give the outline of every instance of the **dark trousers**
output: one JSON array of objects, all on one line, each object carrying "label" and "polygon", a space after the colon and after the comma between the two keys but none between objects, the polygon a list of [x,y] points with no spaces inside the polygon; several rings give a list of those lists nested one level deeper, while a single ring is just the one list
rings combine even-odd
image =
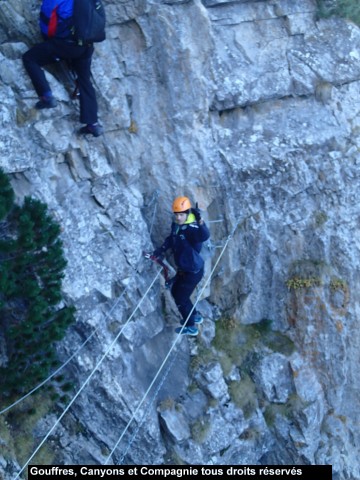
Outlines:
[{"label": "dark trousers", "polygon": [[91,82],[91,62],[94,49],[93,45],[82,46],[60,39],[51,39],[36,45],[26,52],[23,56],[23,64],[28,74],[39,97],[43,95],[51,90],[42,67],[60,60],[58,59],[71,61],[72,67],[76,74],[80,96],[80,123],[92,124],[97,122],[97,103],[95,90]]},{"label": "dark trousers", "polygon": [[[181,272],[177,272],[175,279],[171,288],[171,292],[182,318],[181,324],[184,324],[189,314],[193,307],[193,303],[191,302],[190,297],[198,283],[200,282],[204,274],[204,269],[201,269],[198,273]],[[188,326],[194,326],[194,321],[193,316],[197,313],[195,308],[186,324]]]}]

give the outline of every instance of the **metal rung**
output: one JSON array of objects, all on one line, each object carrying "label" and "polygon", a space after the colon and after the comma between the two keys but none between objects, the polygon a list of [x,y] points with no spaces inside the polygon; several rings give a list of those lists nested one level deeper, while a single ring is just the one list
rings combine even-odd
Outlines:
[{"label": "metal rung", "polygon": [[224,221],[224,219],[219,219],[217,220],[211,220],[206,223],[210,223],[208,224],[212,223],[220,223]]}]

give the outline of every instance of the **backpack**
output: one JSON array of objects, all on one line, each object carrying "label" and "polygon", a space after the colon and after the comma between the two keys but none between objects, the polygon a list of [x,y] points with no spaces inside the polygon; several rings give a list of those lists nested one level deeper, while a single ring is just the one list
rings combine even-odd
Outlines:
[{"label": "backpack", "polygon": [[43,0],[40,11],[40,30],[45,38],[68,38],[72,36],[72,28],[73,0]]},{"label": "backpack", "polygon": [[73,10],[74,37],[79,44],[84,44],[98,42],[102,42],[106,37],[105,29],[106,19],[104,7],[101,0],[74,0]]}]

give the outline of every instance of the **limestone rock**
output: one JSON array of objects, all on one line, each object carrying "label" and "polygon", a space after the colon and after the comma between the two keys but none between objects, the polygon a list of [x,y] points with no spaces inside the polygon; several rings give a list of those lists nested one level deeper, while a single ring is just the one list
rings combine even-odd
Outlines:
[{"label": "limestone rock", "polygon": [[263,358],[255,374],[256,382],[262,389],[267,399],[271,402],[275,402],[284,403],[288,400],[290,395],[294,391],[289,362],[287,358],[280,354],[274,353]]},{"label": "limestone rock", "polygon": [[164,424],[167,432],[175,442],[180,443],[189,438],[190,434],[190,430],[187,422],[185,416],[173,409],[167,409],[160,412],[160,417]]}]

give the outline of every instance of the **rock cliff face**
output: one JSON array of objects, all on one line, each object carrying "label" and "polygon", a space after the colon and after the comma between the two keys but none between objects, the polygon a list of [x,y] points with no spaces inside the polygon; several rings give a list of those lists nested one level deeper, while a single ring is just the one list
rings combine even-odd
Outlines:
[{"label": "rock cliff face", "polygon": [[[19,200],[28,194],[45,201],[63,228],[63,238],[68,264],[64,286],[65,298],[78,307],[77,323],[58,350],[65,362],[93,331],[94,335],[63,371],[74,383],[73,397],[96,367],[93,376],[34,459],[33,463],[87,464],[108,462],[134,464],[333,464],[333,479],[360,479],[359,462],[360,307],[359,280],[360,249],[358,192],[360,183],[360,28],[340,19],[317,20],[315,0],[105,0],[108,22],[106,41],[97,45],[92,67],[104,137],[84,139],[77,136],[78,106],[69,96],[72,86],[66,67],[60,63],[47,70],[59,106],[55,110],[38,112],[32,108],[37,98],[22,66],[21,54],[38,39],[37,29],[38,2],[0,1],[1,165],[9,175]],[[204,209],[213,237],[205,249],[208,273],[222,255],[199,305],[205,319],[200,338],[176,340],[173,330],[179,318],[173,303],[159,278],[149,290],[157,270],[141,258],[141,252],[160,244],[170,228],[170,206],[174,195],[187,194]],[[40,411],[29,421],[26,407],[18,406],[0,420],[0,469],[5,479],[12,480],[53,426],[67,404],[52,405],[42,389],[34,396]],[[32,425],[26,430],[18,427],[21,422]]]}]

